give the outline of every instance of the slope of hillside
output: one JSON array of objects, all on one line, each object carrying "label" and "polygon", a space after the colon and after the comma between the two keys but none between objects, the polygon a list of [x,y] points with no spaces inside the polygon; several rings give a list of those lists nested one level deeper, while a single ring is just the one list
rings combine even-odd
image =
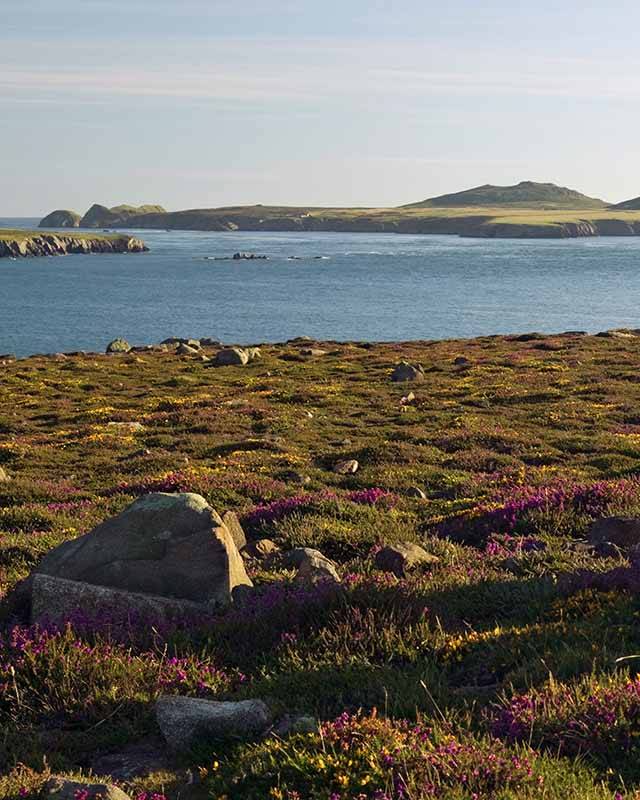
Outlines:
[{"label": "slope of hillside", "polygon": [[636,197],[626,201],[610,206],[610,209],[615,210],[640,210],[640,197]]},{"label": "slope of hillside", "polygon": [[489,184],[450,194],[433,197],[417,203],[407,204],[402,208],[433,207],[466,207],[473,206],[496,207],[509,206],[554,209],[558,208],[573,209],[591,209],[604,208],[608,205],[602,200],[589,197],[575,190],[549,183],[540,183],[524,181],[512,186],[497,186]]}]

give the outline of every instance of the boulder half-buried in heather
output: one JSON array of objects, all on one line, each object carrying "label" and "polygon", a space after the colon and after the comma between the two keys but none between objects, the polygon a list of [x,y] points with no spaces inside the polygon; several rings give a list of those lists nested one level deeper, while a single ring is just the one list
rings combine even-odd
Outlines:
[{"label": "boulder half-buried in heather", "polygon": [[[64,543],[47,554],[37,568],[33,582],[34,593],[44,590],[51,592],[60,589],[36,578],[40,575],[136,595],[146,595],[203,606],[209,609],[230,604],[235,587],[252,585],[232,536],[217,513],[197,494],[176,494],[154,493],[138,499],[117,516],[107,520],[85,535]],[[35,610],[44,606],[43,599],[33,595],[32,605]],[[77,603],[78,592],[69,590],[69,604]],[[98,602],[100,593],[93,592],[94,600]],[[57,607],[64,605],[59,597]]]}]

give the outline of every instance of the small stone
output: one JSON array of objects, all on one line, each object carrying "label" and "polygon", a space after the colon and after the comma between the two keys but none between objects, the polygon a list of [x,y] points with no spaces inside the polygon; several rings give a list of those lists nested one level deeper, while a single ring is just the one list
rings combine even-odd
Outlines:
[{"label": "small stone", "polygon": [[226,511],[222,516],[222,522],[229,532],[238,550],[240,550],[247,544],[246,536],[236,513],[232,511]]},{"label": "small stone", "polygon": [[333,468],[333,472],[337,474],[353,474],[357,472],[359,468],[359,463],[356,459],[340,460],[335,464]]},{"label": "small stone", "polygon": [[312,548],[302,547],[298,547],[287,551],[283,554],[283,561],[286,566],[298,569],[305,561],[311,558],[318,558],[328,560],[319,550]]},{"label": "small stone", "polygon": [[315,717],[308,715],[299,715],[295,716],[285,715],[274,727],[272,733],[276,736],[283,738],[294,735],[317,734],[319,731],[319,722]]},{"label": "small stone", "polygon": [[134,421],[130,422],[111,421],[107,423],[107,427],[114,432],[119,433],[132,433],[142,431],[144,430],[144,426],[139,422]]},{"label": "small stone", "polygon": [[121,338],[116,338],[110,342],[107,346],[106,351],[107,354],[128,353],[131,349],[130,344],[125,340]]},{"label": "small stone", "polygon": [[262,357],[260,348],[256,347],[245,348],[249,361],[253,361],[258,359]]},{"label": "small stone", "polygon": [[80,795],[88,800],[130,800],[129,795],[125,794],[120,788],[110,784],[92,784],[70,780],[60,777],[54,777],[47,781],[43,790],[43,796],[57,800],[76,800]]},{"label": "small stone", "polygon": [[415,401],[416,397],[414,393],[413,392],[409,392],[406,396],[401,397],[400,403],[402,406],[406,406],[411,404]]},{"label": "small stone", "polygon": [[427,499],[427,496],[423,490],[418,487],[414,486],[410,487],[406,490],[406,495],[409,497],[416,498],[424,500]]},{"label": "small stone", "polygon": [[325,582],[340,583],[340,578],[333,563],[322,554],[316,551],[317,554],[308,555],[301,563],[296,576],[297,581],[310,585],[314,585],[321,582]]},{"label": "small stone", "polygon": [[303,415],[308,419],[312,419],[314,418],[314,414],[310,411],[306,410],[308,411],[303,412]]},{"label": "small stone", "polygon": [[613,517],[597,519],[592,525],[588,536],[589,542],[596,545],[601,545],[608,543],[623,549],[629,549],[640,544],[640,519]]},{"label": "small stone", "polygon": [[0,483],[8,483],[11,479],[7,472],[6,472],[4,468],[0,467]]},{"label": "small stone", "polygon": [[199,348],[196,348],[185,343],[179,343],[175,351],[176,355],[198,355]]},{"label": "small stone", "polygon": [[405,382],[409,381],[418,382],[423,382],[425,379],[424,372],[420,365],[413,365],[406,362],[401,362],[395,367],[391,377],[392,382]]},{"label": "small stone", "polygon": [[299,352],[303,356],[310,358],[317,358],[321,357],[325,355],[327,351],[319,348],[301,348]]},{"label": "small stone", "polygon": [[214,362],[216,366],[225,366],[232,365],[245,366],[249,361],[249,355],[245,349],[237,347],[232,348],[228,348],[218,351]]},{"label": "small stone", "polygon": [[269,539],[259,539],[246,544],[242,550],[242,555],[259,560],[263,560],[272,556],[280,552],[280,549],[276,543]]},{"label": "small stone", "polygon": [[426,552],[423,548],[412,542],[402,542],[384,547],[375,555],[375,566],[384,571],[393,573],[400,578],[404,577],[407,571],[420,564],[433,564],[438,562],[439,558]]},{"label": "small stone", "polygon": [[226,741],[253,739],[263,733],[272,723],[272,713],[263,701],[255,699],[232,702],[206,700],[201,698],[174,696],[162,696],[156,702],[156,718],[161,731],[170,748],[176,751],[187,750],[205,737]]},{"label": "small stone", "polygon": [[465,357],[460,356],[455,358],[453,362],[455,366],[465,366],[470,364],[471,363],[469,359]]}]

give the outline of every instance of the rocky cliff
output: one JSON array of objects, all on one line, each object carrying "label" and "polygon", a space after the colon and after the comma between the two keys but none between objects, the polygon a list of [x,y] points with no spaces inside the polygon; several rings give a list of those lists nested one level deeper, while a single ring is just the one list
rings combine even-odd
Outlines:
[{"label": "rocky cliff", "polygon": [[131,253],[147,251],[148,249],[142,240],[124,235],[109,237],[84,237],[76,235],[26,233],[28,234],[17,233],[11,236],[3,236],[0,230],[0,257],[20,257],[99,253]]}]

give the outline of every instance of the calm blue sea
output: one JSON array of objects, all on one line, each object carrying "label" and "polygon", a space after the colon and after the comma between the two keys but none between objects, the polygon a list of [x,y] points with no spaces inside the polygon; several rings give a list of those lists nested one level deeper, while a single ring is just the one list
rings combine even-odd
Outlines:
[{"label": "calm blue sea", "polygon": [[[576,328],[593,332],[612,327],[640,327],[640,238],[607,238],[548,241],[464,239],[450,236],[414,236],[387,234],[228,233],[132,231],[146,240],[152,252],[138,255],[98,255],[14,260],[0,259],[0,353],[27,354],[76,350],[102,350],[113,337],[121,336],[136,344],[155,343],[169,336],[215,337],[227,342],[248,343],[283,340],[299,335],[338,340],[394,340],[444,338],[533,331],[556,332]],[[269,255],[269,261],[214,261],[210,257],[226,257],[239,250]],[[38,220],[0,220],[0,227],[33,227]]]}]

